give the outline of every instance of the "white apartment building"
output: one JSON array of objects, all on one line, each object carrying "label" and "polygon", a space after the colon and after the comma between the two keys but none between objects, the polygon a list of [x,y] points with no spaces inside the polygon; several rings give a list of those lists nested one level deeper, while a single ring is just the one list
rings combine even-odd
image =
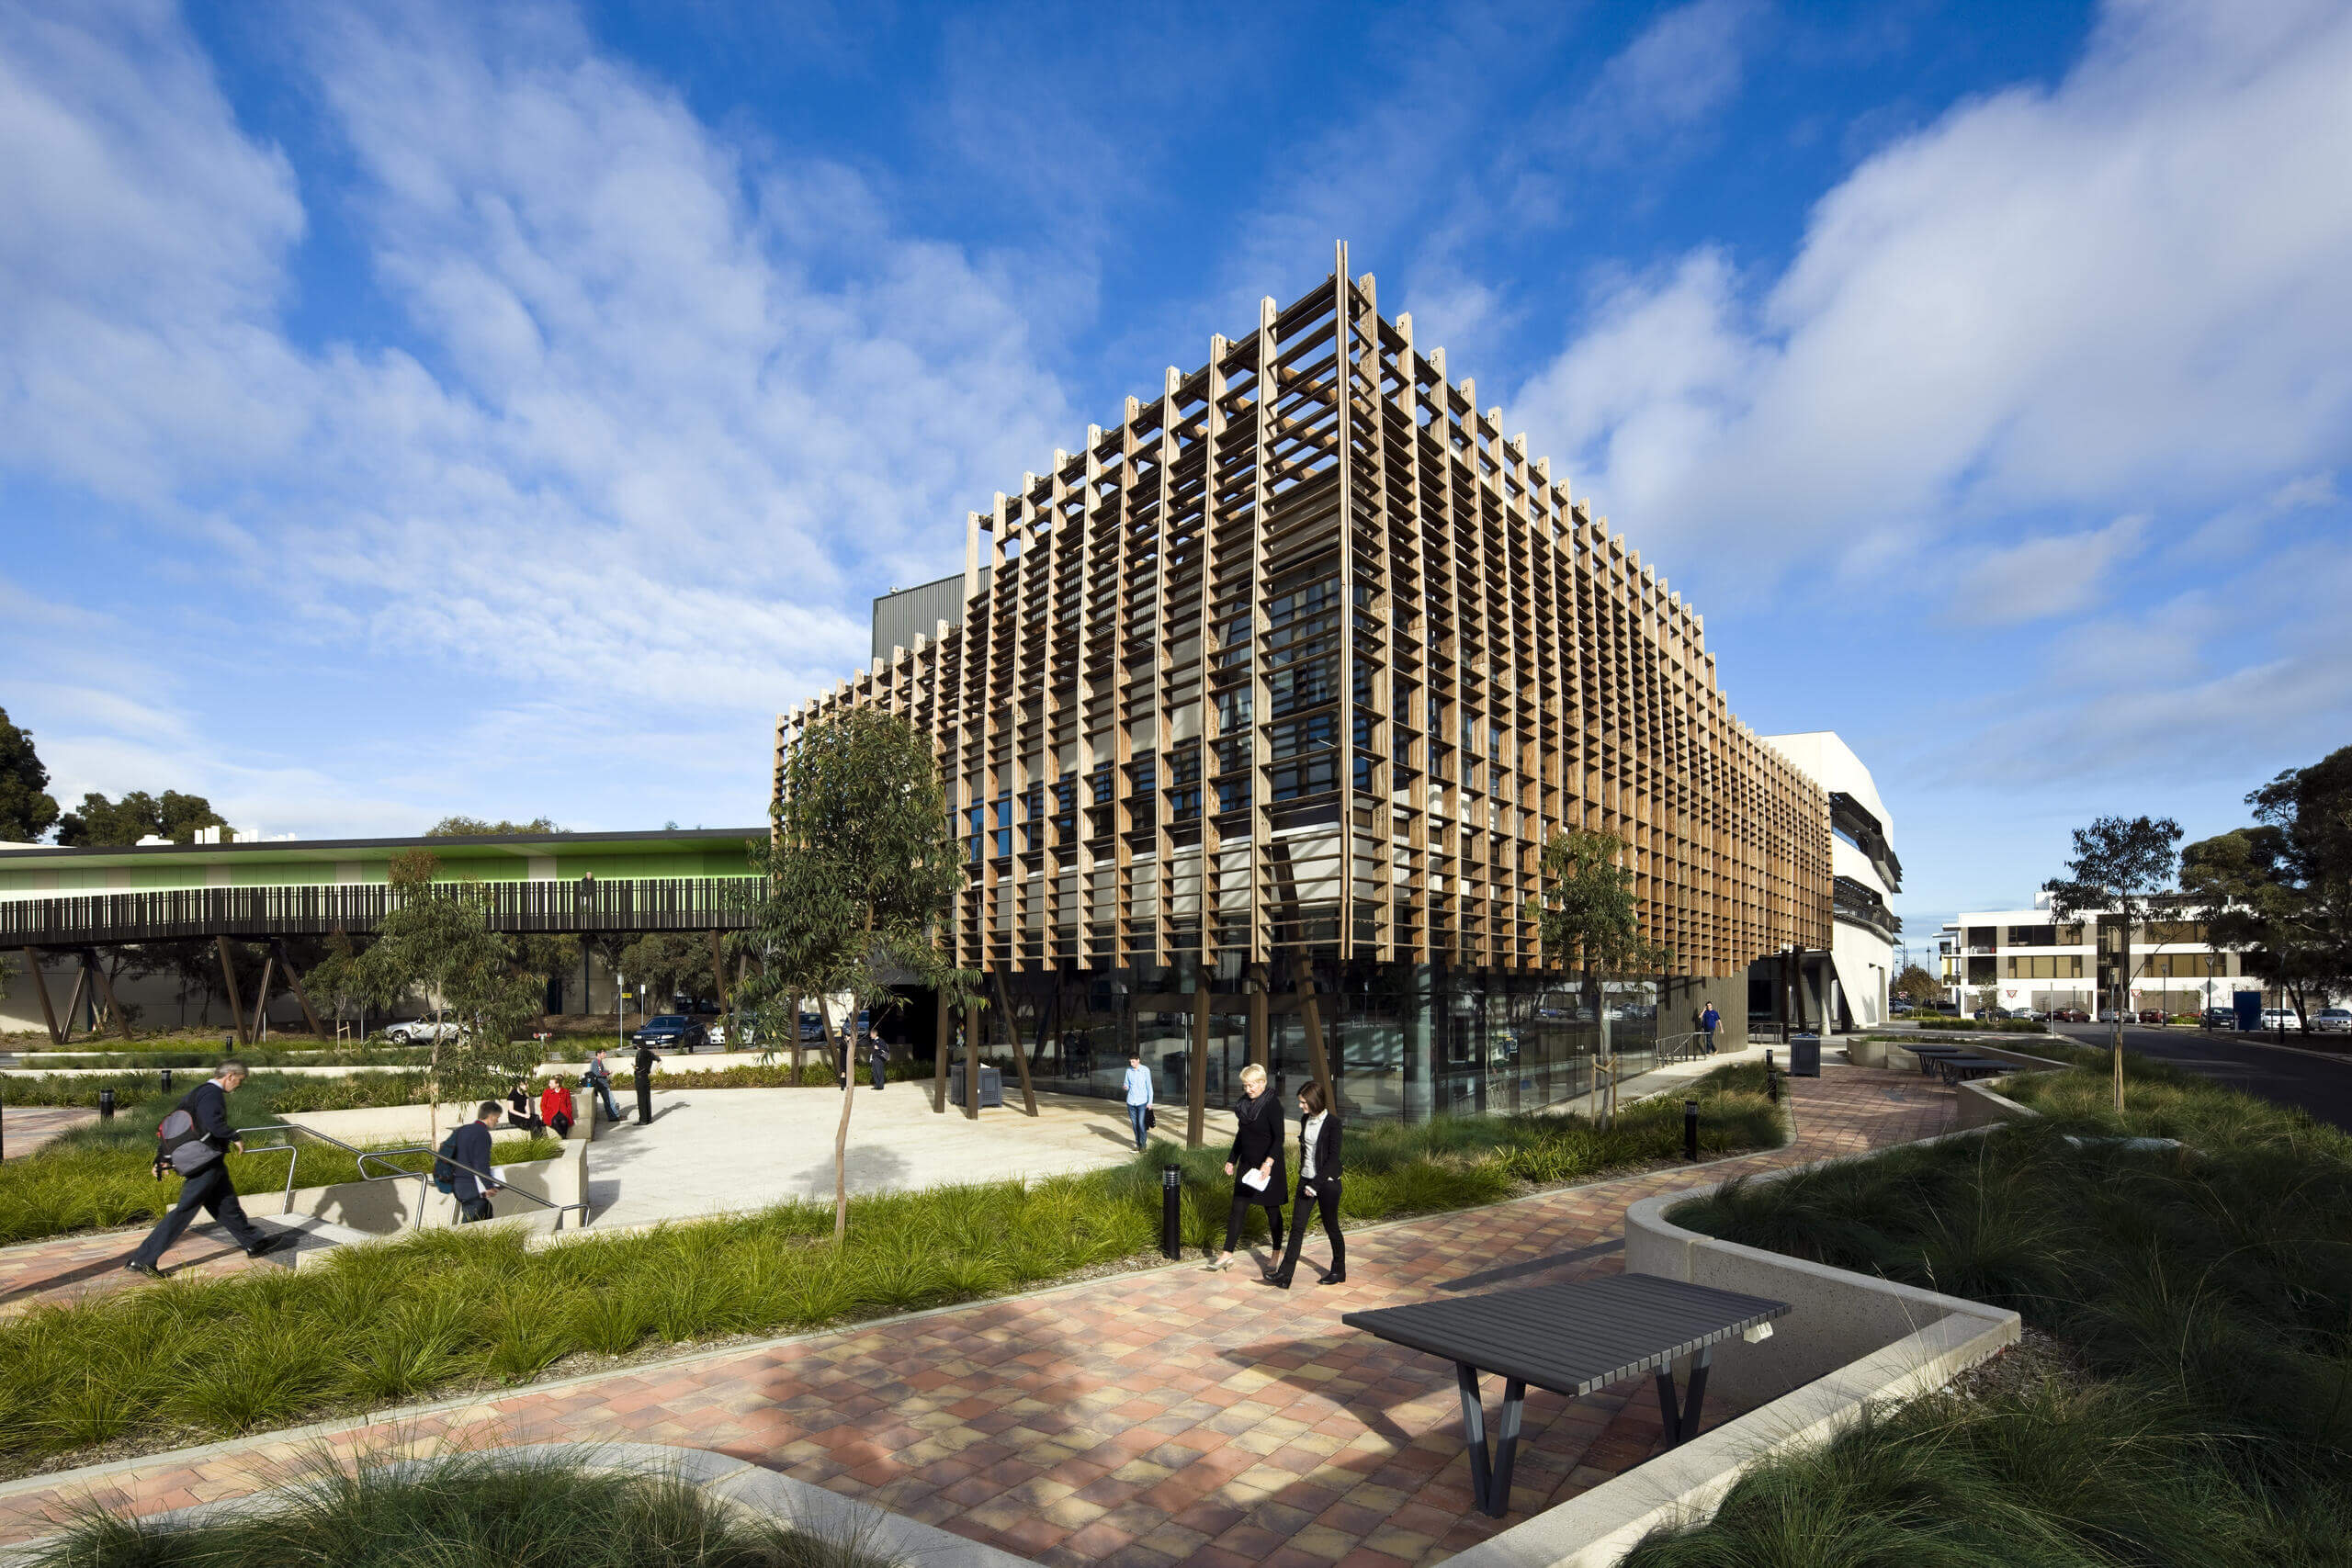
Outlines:
[{"label": "white apartment building", "polygon": [[1764,737],[1765,741],[1823,787],[1829,795],[1832,818],[1833,947],[1827,955],[1808,955],[1803,978],[1811,1017],[1827,1019],[1834,1029],[1864,1029],[1887,1019],[1894,941],[1902,927],[1886,900],[1900,890],[1901,865],[1891,844],[1892,822],[1869,771],[1838,733],[1823,731]]},{"label": "white apartment building", "polygon": [[[1982,992],[1993,988],[2001,1008],[2049,1010],[2073,1008],[2096,1017],[2111,995],[2123,949],[2121,922],[2109,913],[2088,913],[2067,923],[2056,920],[2047,894],[2037,894],[2031,908],[1965,912],[1943,927],[1939,944],[1947,998],[1966,1011],[1982,1004]],[[2264,990],[2262,980],[2245,976],[2244,953],[2212,948],[2193,911],[2175,900],[2132,931],[2128,982],[2131,1010],[2161,1010],[2168,1016],[2200,1013],[2209,1007],[2229,1008],[2236,990]]]}]

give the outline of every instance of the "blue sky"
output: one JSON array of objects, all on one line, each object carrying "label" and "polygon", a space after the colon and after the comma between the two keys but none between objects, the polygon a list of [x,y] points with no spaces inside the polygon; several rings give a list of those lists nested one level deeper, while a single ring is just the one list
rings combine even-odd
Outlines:
[{"label": "blue sky", "polygon": [[1897,908],[1926,935],[1952,909],[2018,900],[2059,867],[2069,828],[2101,811],[2173,813],[2196,835],[2237,825],[2248,787],[2351,740],[2352,9],[2289,4],[1538,6],[933,8],[910,6],[14,4],[0,21],[0,705],[35,731],[57,792],[194,789],[265,833],[401,833],[453,810],[611,828],[759,820],[772,716],[862,657],[869,596],[959,566],[963,513],[1177,366],[1328,272],[1336,238],[1415,328],[1702,609],[1735,711],[1759,730],[1837,728],[1873,767],[1910,874]]}]

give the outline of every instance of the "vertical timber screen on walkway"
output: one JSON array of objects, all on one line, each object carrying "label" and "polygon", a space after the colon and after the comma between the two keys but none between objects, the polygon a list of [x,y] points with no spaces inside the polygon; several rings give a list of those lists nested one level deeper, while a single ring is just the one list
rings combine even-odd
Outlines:
[{"label": "vertical timber screen on walkway", "polygon": [[[1828,797],[1728,711],[1698,615],[1486,411],[1470,379],[1449,380],[1442,349],[1418,349],[1409,316],[1381,317],[1372,276],[1349,277],[1344,245],[1330,278],[1285,309],[1264,300],[1253,333],[1211,339],[1209,362],[1187,374],[1170,367],[1157,398],[1127,400],[1124,420],[967,519],[965,612],[778,719],[777,765],[800,728],[853,705],[899,712],[934,739],[969,879],[953,915],[956,962],[1054,988],[1076,975],[1131,974],[1141,989],[1282,992],[1349,987],[1334,965],[1430,966],[1491,974],[1541,970],[1538,931],[1525,913],[1544,839],[1564,826],[1605,829],[1626,840],[1646,940],[1672,950],[1677,974],[1725,976],[1790,942],[1826,948],[1832,930]],[[1034,1021],[1040,1055],[1058,1034],[1063,1000],[1039,998]],[[1210,1050],[1204,1025],[1185,1048]]]}]

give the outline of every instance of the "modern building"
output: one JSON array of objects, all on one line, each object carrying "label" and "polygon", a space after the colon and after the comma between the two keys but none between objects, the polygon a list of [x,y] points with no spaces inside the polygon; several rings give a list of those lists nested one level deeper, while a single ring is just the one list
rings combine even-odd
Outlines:
[{"label": "modern building", "polygon": [[[1887,1020],[1900,919],[1892,912],[1887,900],[1901,890],[1901,863],[1892,845],[1892,822],[1869,770],[1838,733],[1821,731],[1766,737],[1766,741],[1827,792],[1830,808],[1833,935],[1829,952],[1799,961],[1808,996],[1807,1014],[1845,1031],[1867,1028]],[[1753,980],[1750,1011],[1770,1011],[1768,977],[1760,972]]]},{"label": "modern building", "polygon": [[[321,938],[369,933],[389,907],[389,871],[394,856],[424,850],[436,859],[436,881],[481,883],[492,927],[512,931],[618,936],[657,931],[719,932],[744,922],[735,891],[750,874],[744,846],[767,829],[752,829],[319,840],[279,840],[83,848],[40,845],[0,847],[0,961],[15,958],[10,995],[0,1002],[0,1030],[45,1029],[54,1038],[97,1024],[102,1010],[119,1026],[135,1014],[143,1028],[214,1021],[245,1037],[264,1026],[313,1026],[320,1021],[301,986],[299,960]],[[616,1005],[610,968],[587,951],[577,987],[551,981],[548,1010],[588,1012]],[[249,953],[263,952],[258,974]]]},{"label": "modern building", "polygon": [[[2090,913],[2065,922],[2054,918],[2047,894],[2036,894],[2032,908],[1965,912],[1943,927],[1939,945],[1948,999],[1966,1011],[1984,1004],[1987,992],[2001,1008],[2046,1011],[2072,1008],[2095,1017],[2109,999],[2124,960],[2123,922],[2110,912]],[[2132,1010],[2159,1010],[2170,1016],[2199,1014],[2207,1007],[2229,1007],[2237,989],[2263,989],[2264,982],[2246,974],[2246,954],[2211,946],[2197,912],[2176,899],[2158,903],[2158,918],[2142,922],[2131,931],[2127,981]]]},{"label": "modern building", "polygon": [[904,595],[885,598],[898,628],[867,669],[778,718],[777,768],[803,726],[856,705],[898,711],[934,739],[970,874],[947,933],[960,964],[986,971],[1001,1004],[966,1029],[1012,1024],[1046,1087],[1108,1093],[1129,1050],[1143,1053],[1198,1136],[1202,1107],[1256,1059],[1289,1083],[1326,1077],[1351,1115],[1418,1119],[1446,1109],[1536,1106],[1585,1091],[1601,1022],[1572,976],[1545,960],[1531,912],[1542,845],[1560,828],[1602,829],[1622,838],[1646,940],[1670,952],[1663,974],[1611,994],[1620,1048],[1685,1032],[1711,999],[1740,1037],[1752,962],[1792,947],[1835,953],[1832,790],[1733,716],[1696,611],[1448,370],[1443,351],[1417,344],[1410,318],[1380,315],[1372,276],[1351,277],[1344,247],[1328,281],[1285,308],[1265,299],[1251,331],[1211,340],[1206,364],[1166,373],[1160,391],[968,517],[961,585],[922,588],[931,625],[906,630]]}]

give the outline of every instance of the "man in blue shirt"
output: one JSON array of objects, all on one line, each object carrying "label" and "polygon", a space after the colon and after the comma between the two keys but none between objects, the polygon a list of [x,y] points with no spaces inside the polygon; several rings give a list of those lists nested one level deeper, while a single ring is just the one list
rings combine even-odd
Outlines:
[{"label": "man in blue shirt", "polygon": [[1142,1065],[1139,1055],[1131,1054],[1125,1076],[1125,1100],[1138,1153],[1146,1146],[1147,1122],[1153,1101],[1153,1089],[1150,1071]]},{"label": "man in blue shirt", "polygon": [[1705,1034],[1708,1053],[1712,1055],[1716,1053],[1715,1033],[1720,1021],[1720,1015],[1711,1001],[1706,1007],[1700,1021]]}]

